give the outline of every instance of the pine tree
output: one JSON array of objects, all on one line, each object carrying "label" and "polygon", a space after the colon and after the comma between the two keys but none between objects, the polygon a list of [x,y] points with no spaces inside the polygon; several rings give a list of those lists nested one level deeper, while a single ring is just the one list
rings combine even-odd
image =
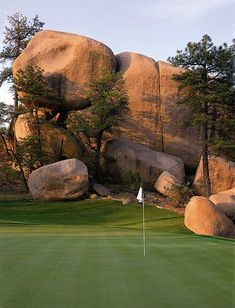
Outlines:
[{"label": "pine tree", "polygon": [[233,156],[235,148],[234,136],[235,126],[235,98],[234,94],[231,90],[232,70],[231,60],[232,50],[226,43],[218,47],[214,45],[211,39],[208,35],[204,35],[200,42],[189,42],[184,51],[177,51],[177,55],[168,59],[172,64],[187,69],[181,74],[173,77],[179,82],[179,89],[183,91],[182,97],[178,102],[189,106],[191,112],[187,121],[187,125],[200,127],[201,134],[204,187],[206,196],[211,194],[210,180],[208,158],[210,152],[224,153]]},{"label": "pine tree", "polygon": [[[9,27],[5,27],[3,44],[5,45],[0,53],[0,63],[9,64],[9,66],[5,67],[0,73],[0,87],[4,81],[12,82],[12,69],[11,67],[13,62],[21,53],[26,47],[31,38],[38,32],[42,30],[44,23],[39,20],[37,15],[29,22],[27,17],[20,14],[20,13],[16,13],[12,16],[8,16]],[[18,95],[16,90],[13,85],[14,97],[14,108],[16,112],[18,105]]]},{"label": "pine tree", "polygon": [[[90,173],[97,177],[100,170],[100,163],[101,149],[104,133],[112,130],[117,124],[124,112],[128,112],[128,98],[125,86],[125,81],[121,75],[121,74],[114,71],[103,71],[101,75],[89,84],[86,93],[91,105],[88,111],[83,113],[79,113],[75,112],[70,115],[68,121],[68,126],[72,133],[79,137],[85,147],[85,159],[90,167]],[[89,157],[89,162],[87,161]]]}]

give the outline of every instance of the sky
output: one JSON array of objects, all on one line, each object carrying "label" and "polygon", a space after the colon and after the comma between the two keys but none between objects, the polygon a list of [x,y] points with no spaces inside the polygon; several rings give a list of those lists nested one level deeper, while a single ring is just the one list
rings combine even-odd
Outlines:
[{"label": "sky", "polygon": [[[16,12],[19,12],[31,19],[38,13],[40,20],[45,22],[44,29],[56,30],[74,33],[87,36],[102,42],[111,48],[115,54],[125,51],[131,51],[146,55],[157,60],[165,60],[170,56],[174,56],[177,50],[185,49],[186,44],[190,41],[199,41],[203,34],[209,34],[216,45],[226,42],[230,45],[235,37],[235,0],[0,0],[0,51],[2,48],[3,34],[4,28],[7,24],[7,16],[12,15]],[[8,103],[12,102],[11,94],[8,91],[8,85],[4,84],[0,89],[0,100]]]}]

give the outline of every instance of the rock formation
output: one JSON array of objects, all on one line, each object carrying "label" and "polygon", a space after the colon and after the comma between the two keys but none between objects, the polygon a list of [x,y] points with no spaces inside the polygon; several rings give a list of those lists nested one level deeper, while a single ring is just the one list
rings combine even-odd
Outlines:
[{"label": "rock formation", "polygon": [[[78,143],[74,137],[68,133],[68,131],[63,128],[56,126],[49,122],[40,120],[40,132],[42,149],[45,154],[53,160],[53,158],[56,158],[59,154],[66,158],[81,158],[81,150]],[[19,115],[15,124],[15,136],[18,141],[30,136],[37,136],[37,125],[36,118],[30,113]]]},{"label": "rock formation", "polygon": [[70,200],[77,199],[87,192],[88,188],[88,173],[87,168],[83,162],[76,159],[69,159],[58,162],[44,166],[32,172],[29,177],[28,184],[30,191],[32,195],[35,199],[46,200]]},{"label": "rock formation", "polygon": [[208,198],[198,196],[194,196],[190,201],[186,207],[185,212],[185,217],[184,222],[186,227],[195,233],[201,235],[205,235],[226,237],[230,237],[235,238],[235,226],[230,219],[225,216],[222,211],[211,202]]},{"label": "rock formation", "polygon": [[[230,161],[220,157],[211,156],[209,159],[209,169],[211,185],[212,194],[214,194],[218,193],[222,191],[228,190],[234,187],[235,187],[235,162]],[[203,171],[202,160],[200,160],[199,166],[198,166],[193,184],[194,188],[198,194],[202,195],[204,194],[203,183]]]},{"label": "rock formation", "polygon": [[199,159],[198,135],[194,128],[184,129],[183,125],[188,113],[187,108],[176,103],[179,95],[176,82],[172,80],[173,75],[181,72],[180,68],[176,68],[169,64],[161,61],[157,62],[153,58],[131,52],[123,52],[114,57],[113,52],[105,45],[92,39],[78,35],[61,32],[44,30],[36,34],[22,53],[14,62],[13,69],[14,76],[19,69],[23,69],[28,65],[38,66],[42,68],[55,93],[63,99],[62,113],[71,110],[83,109],[89,105],[84,93],[84,85],[105,69],[114,69],[121,72],[126,80],[127,90],[130,101],[130,109],[129,116],[125,116],[112,136],[124,137],[143,144],[155,150],[164,152],[181,157],[186,165],[193,168],[197,166]]},{"label": "rock formation", "polygon": [[183,69],[175,67],[168,63],[162,61],[158,61],[158,65],[160,80],[160,98],[159,115],[160,119],[158,132],[159,130],[162,137],[162,150],[165,152],[182,158],[186,166],[193,168],[197,167],[201,152],[201,149],[199,143],[199,131],[195,128],[184,128],[184,124],[188,116],[189,111],[187,107],[183,105],[177,104],[179,98],[178,85],[172,78],[175,74],[180,74]]},{"label": "rock formation", "polygon": [[[172,78],[174,74],[182,73],[182,69],[174,67],[170,64],[162,61],[157,62],[153,59],[146,56],[130,52],[124,52],[116,55],[117,64],[117,68],[123,75],[126,81],[127,88],[129,99],[130,114],[123,121],[116,132],[116,136],[127,137],[132,140],[143,144],[155,150],[161,151],[181,157],[186,165],[193,168],[197,166],[200,155],[200,149],[198,145],[198,133],[195,128],[183,128],[184,123],[187,118],[188,110],[185,106],[179,105],[176,103],[179,98],[179,94],[177,84]],[[195,142],[192,143],[192,137]]]},{"label": "rock formation", "polygon": [[151,150],[145,146],[141,144],[135,143],[129,140],[125,139],[112,139],[107,142],[104,148],[105,158],[105,167],[106,171],[114,180],[125,181],[125,177],[128,171],[130,171],[134,174],[138,173],[144,181],[144,186],[152,191],[155,183],[157,179],[163,171],[168,171],[172,174],[180,180],[178,181],[183,181],[185,176],[184,169],[184,165],[182,159],[168,154]]},{"label": "rock formation", "polygon": [[13,74],[16,75],[17,71],[24,68],[28,65],[41,67],[45,72],[47,78],[55,93],[63,99],[63,107],[68,110],[83,109],[88,103],[85,96],[83,94],[83,86],[98,74],[104,69],[115,69],[115,58],[112,51],[108,47],[101,43],[90,38],[74,34],[54,31],[45,30],[40,32],[39,32],[32,38],[27,47],[14,62],[13,67]]}]

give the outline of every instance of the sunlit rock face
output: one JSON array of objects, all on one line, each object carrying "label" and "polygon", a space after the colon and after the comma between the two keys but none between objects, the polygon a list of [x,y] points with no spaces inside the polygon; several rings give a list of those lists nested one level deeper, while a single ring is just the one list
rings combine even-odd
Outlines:
[{"label": "sunlit rock face", "polygon": [[118,128],[119,135],[126,137],[134,141],[142,143],[153,148],[156,148],[157,135],[156,137],[159,111],[158,109],[159,91],[159,74],[156,61],[149,57],[139,54],[131,52],[124,52],[116,55],[117,67],[118,71],[121,72],[125,80],[129,99],[129,116],[127,113],[123,118],[123,120]]},{"label": "sunlit rock face", "polygon": [[210,196],[209,198],[215,205],[219,207],[222,212],[230,219],[235,223],[235,187],[229,190],[223,191],[222,191],[216,194]]},{"label": "sunlit rock face", "polygon": [[115,69],[115,58],[111,49],[101,43],[90,38],[74,34],[54,31],[45,30],[36,34],[29,43],[27,47],[15,61],[13,65],[13,74],[16,75],[17,71],[24,68],[28,65],[41,67],[45,73],[49,83],[56,94],[63,99],[63,107],[69,110],[74,110],[84,108],[88,103],[83,93],[84,85],[100,73],[105,69]]},{"label": "sunlit rock face", "polygon": [[194,196],[190,201],[186,207],[185,211],[185,215],[184,222],[186,227],[195,233],[201,235],[219,236],[235,238],[235,226],[229,218],[225,216],[223,212],[216,206],[207,198],[199,196]]},{"label": "sunlit rock face", "polygon": [[[90,38],[69,33],[45,30],[38,33],[33,37],[26,48],[13,64],[14,77],[20,69],[24,69],[27,65],[38,66],[45,70],[45,75],[54,92],[62,99],[62,106],[58,106],[56,101],[54,109],[65,116],[68,111],[88,108],[90,104],[87,99],[84,90],[87,84],[104,70],[114,69],[122,74],[126,82],[126,87],[129,98],[129,114],[124,114],[119,126],[113,129],[112,137],[124,137],[136,142],[143,144],[152,149],[174,155],[182,158],[186,166],[196,169],[200,156],[200,148],[198,139],[199,133],[193,128],[183,128],[189,112],[185,106],[177,104],[179,98],[178,85],[172,78],[174,74],[182,73],[182,70],[162,61],[157,62],[150,57],[132,52],[123,52],[115,56],[110,48],[101,43]],[[43,107],[41,113],[43,114]]]},{"label": "sunlit rock face", "polygon": [[71,200],[78,199],[88,191],[88,173],[86,165],[82,161],[75,159],[69,159],[58,162],[44,166],[36,170],[31,173],[28,180],[28,184],[30,191],[32,195],[35,199],[44,200]]},{"label": "sunlit rock face", "polygon": [[179,188],[182,183],[177,178],[167,171],[164,171],[159,177],[154,185],[154,188],[163,195],[170,198],[179,198],[180,196]]},{"label": "sunlit rock face", "polygon": [[196,167],[200,158],[201,150],[199,139],[199,131],[195,128],[185,128],[185,123],[190,112],[188,108],[184,105],[181,105],[177,103],[180,97],[185,94],[179,93],[177,82],[172,79],[174,75],[180,74],[183,70],[180,68],[175,67],[168,63],[162,61],[158,61],[158,65],[160,80],[160,86],[159,127],[162,143],[162,150],[167,153],[178,156],[182,158],[186,166],[193,168]]},{"label": "sunlit rock face", "polygon": [[[221,157],[212,156],[210,157],[209,158],[209,170],[212,194],[214,194],[218,193],[222,191],[228,190],[234,187],[235,187],[235,162],[233,162]],[[201,159],[196,173],[195,178],[193,185],[197,193],[202,195],[204,194],[203,175],[203,166],[202,159]]]},{"label": "sunlit rock face", "polygon": [[[55,161],[59,159],[59,155],[65,158],[80,158],[82,154],[81,153],[81,149],[76,139],[65,129],[61,127],[56,126],[49,122],[40,119],[39,125],[40,135],[42,150],[51,162]],[[38,135],[38,131],[37,122],[36,118],[30,113],[19,115],[15,124],[15,136],[17,141],[21,141],[25,139],[24,138]]]},{"label": "sunlit rock face", "polygon": [[165,171],[168,171],[172,174],[178,179],[183,182],[185,174],[184,171],[184,165],[182,159],[168,154],[151,150],[145,146],[131,141],[126,139],[112,139],[107,142],[104,149],[104,153],[106,158],[105,165],[106,172],[116,181],[124,182],[129,171],[134,175],[137,174],[143,179],[145,187],[151,190],[154,190],[154,185],[159,176]]},{"label": "sunlit rock face", "polygon": [[131,52],[124,52],[116,55],[117,66],[117,70],[121,72],[126,81],[126,85],[129,98],[129,115],[125,115],[119,127],[115,131],[115,135],[121,137],[127,137],[132,140],[143,144],[155,150],[161,151],[181,157],[186,165],[192,168],[196,168],[200,157],[199,134],[195,128],[183,128],[189,114],[189,110],[184,106],[177,104],[179,97],[178,84],[172,79],[173,75],[182,73],[182,69],[175,67],[168,63],[161,61],[156,62],[155,60],[149,57]]}]

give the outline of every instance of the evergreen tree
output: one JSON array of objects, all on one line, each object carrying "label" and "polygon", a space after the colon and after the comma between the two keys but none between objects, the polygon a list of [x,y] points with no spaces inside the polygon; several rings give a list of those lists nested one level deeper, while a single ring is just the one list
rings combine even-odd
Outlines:
[{"label": "evergreen tree", "polygon": [[[38,112],[40,107],[44,107],[53,108],[61,104],[61,99],[56,96],[48,84],[46,79],[44,76],[44,71],[39,67],[33,67],[29,65],[23,70],[19,70],[16,75],[14,79],[14,84],[17,92],[21,93],[20,98],[21,104],[18,109],[18,113],[25,113],[30,112],[36,120],[37,126],[37,141],[40,149],[42,150],[41,144],[41,140],[40,121]],[[33,146],[32,149],[36,149]]]},{"label": "evergreen tree", "polygon": [[[31,20],[33,21],[28,21],[27,17],[22,15],[20,13],[16,13],[12,16],[8,16],[9,27],[5,27],[3,44],[5,45],[0,53],[0,63],[6,63],[10,65],[6,67],[0,72],[0,87],[4,81],[12,82],[12,69],[11,67],[13,62],[21,53],[26,47],[31,38],[38,32],[42,30],[44,23],[39,20],[37,15]],[[13,85],[14,95],[14,108],[16,112],[18,105],[18,95],[16,90]]]},{"label": "evergreen tree", "polygon": [[85,155],[84,159],[90,168],[90,173],[97,177],[100,170],[100,163],[101,149],[103,138],[105,132],[110,132],[113,127],[117,125],[123,113],[128,111],[128,98],[125,86],[125,81],[121,75],[121,74],[114,71],[103,71],[101,75],[89,84],[86,92],[91,105],[91,106],[87,112],[75,112],[70,115],[67,124],[72,133],[79,137],[85,147]]},{"label": "evergreen tree", "polygon": [[7,145],[5,139],[6,132],[7,128],[7,126],[11,120],[13,112],[13,107],[12,105],[8,105],[2,102],[0,102],[0,137],[3,143],[6,154],[9,155],[8,148],[7,150]]},{"label": "evergreen tree", "polygon": [[235,145],[234,141],[235,117],[235,97],[231,90],[232,70],[231,60],[232,52],[231,48],[224,44],[218,47],[214,45],[211,39],[208,35],[204,35],[201,41],[195,43],[189,42],[184,51],[177,51],[177,55],[168,59],[172,64],[186,69],[183,73],[173,77],[179,82],[179,89],[184,91],[179,103],[189,106],[191,112],[187,120],[186,124],[190,126],[194,125],[200,127],[201,135],[204,182],[205,193],[208,197],[211,193],[208,159],[209,151],[214,151],[218,153],[227,151],[227,154],[234,155]]}]

